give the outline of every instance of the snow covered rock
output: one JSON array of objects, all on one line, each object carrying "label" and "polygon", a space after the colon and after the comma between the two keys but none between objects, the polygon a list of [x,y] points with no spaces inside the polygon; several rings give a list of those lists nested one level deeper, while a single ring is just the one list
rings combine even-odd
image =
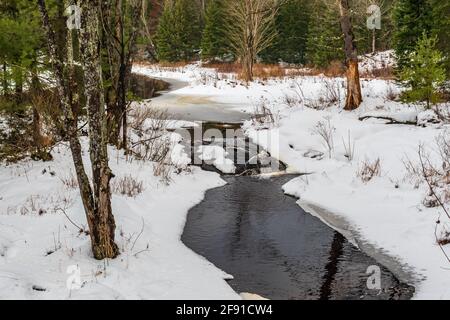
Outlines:
[{"label": "snow covered rock", "polygon": [[228,174],[235,174],[236,168],[233,161],[225,157],[229,154],[222,147],[216,146],[199,146],[198,152],[200,153],[199,158],[204,161],[211,162],[213,166],[223,173]]}]

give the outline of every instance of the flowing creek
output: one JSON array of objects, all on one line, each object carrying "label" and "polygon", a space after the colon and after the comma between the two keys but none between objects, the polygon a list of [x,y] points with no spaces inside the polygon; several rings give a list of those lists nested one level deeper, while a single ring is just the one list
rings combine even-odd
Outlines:
[{"label": "flowing creek", "polygon": [[[401,282],[387,269],[359,250],[340,234],[300,208],[295,199],[284,194],[281,187],[295,176],[286,174],[281,174],[265,177],[257,174],[261,171],[261,162],[249,166],[236,166],[236,175],[221,175],[227,185],[207,191],[203,201],[189,211],[182,239],[183,243],[188,247],[234,277],[228,284],[237,292],[248,292],[255,293],[269,299],[352,299],[411,299],[415,288]],[[204,111],[207,117],[216,117],[216,121],[225,121],[231,117],[234,121],[238,116],[234,111],[224,112],[225,116],[220,119],[220,111],[217,104],[209,108],[203,104],[196,106],[193,98],[187,107],[190,116],[183,117],[182,107],[177,107],[179,118],[185,120],[191,120]],[[261,152],[243,137],[237,137],[234,141],[225,140],[217,142],[227,150],[235,149],[239,140],[246,150],[245,160],[252,158],[251,149]],[[379,267],[381,279],[381,289],[369,289],[367,285],[371,278],[371,274],[367,274],[368,268],[374,266]],[[155,99],[158,105],[180,102],[180,97],[171,95],[169,92]],[[222,130],[229,127],[237,127],[236,123],[229,124],[204,122],[204,127]],[[203,169],[218,171],[211,164],[202,163]],[[201,141],[201,145],[210,145],[212,141]],[[246,114],[241,114],[241,120],[246,118]],[[176,82],[176,88],[181,84]]]}]

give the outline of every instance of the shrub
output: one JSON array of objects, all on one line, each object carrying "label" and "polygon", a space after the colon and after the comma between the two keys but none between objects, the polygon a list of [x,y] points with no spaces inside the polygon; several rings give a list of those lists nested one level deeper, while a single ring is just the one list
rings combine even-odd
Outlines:
[{"label": "shrub", "polygon": [[358,172],[358,177],[365,183],[371,181],[374,177],[382,175],[381,174],[381,163],[380,158],[377,158],[376,160],[372,162],[368,160],[366,160],[363,162],[361,167]]},{"label": "shrub", "polygon": [[406,102],[413,102],[420,101],[426,103],[427,108],[441,100],[441,95],[439,91],[445,83],[446,73],[443,64],[444,59],[442,53],[436,48],[437,44],[437,37],[429,37],[424,33],[417,45],[415,51],[410,54],[410,63],[400,73],[400,81],[404,83],[410,89],[403,93],[402,99]]}]

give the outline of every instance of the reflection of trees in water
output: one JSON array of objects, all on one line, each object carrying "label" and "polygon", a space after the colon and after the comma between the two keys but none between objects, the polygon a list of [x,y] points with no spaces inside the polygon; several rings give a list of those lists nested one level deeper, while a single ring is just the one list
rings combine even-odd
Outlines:
[{"label": "reflection of trees in water", "polygon": [[323,277],[323,282],[320,291],[320,300],[330,300],[332,293],[332,286],[335,280],[336,275],[338,271],[338,265],[341,257],[343,253],[343,249],[345,241],[345,238],[339,233],[335,231],[331,247],[328,262],[325,268],[325,273]]}]

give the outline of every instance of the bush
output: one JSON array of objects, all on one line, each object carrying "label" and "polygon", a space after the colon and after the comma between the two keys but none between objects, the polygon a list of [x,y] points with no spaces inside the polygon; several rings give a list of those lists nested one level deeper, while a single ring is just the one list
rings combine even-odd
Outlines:
[{"label": "bush", "polygon": [[427,109],[432,104],[438,103],[441,99],[441,95],[439,91],[445,83],[446,77],[446,72],[443,63],[444,59],[442,53],[436,49],[437,41],[437,37],[429,37],[424,33],[417,45],[414,52],[410,53],[410,63],[400,73],[400,81],[404,83],[409,89],[402,95],[402,99],[406,102],[413,102],[420,101],[426,103]]},{"label": "bush", "polygon": [[112,189],[113,193],[129,197],[135,197],[143,192],[144,190],[143,182],[135,178],[130,175],[131,176],[126,176],[119,178],[115,178],[112,182]]},{"label": "bush", "polygon": [[365,183],[371,181],[374,177],[382,175],[381,174],[381,163],[380,158],[379,158],[372,162],[367,160],[363,162],[361,167],[359,171],[358,172],[358,177]]}]

